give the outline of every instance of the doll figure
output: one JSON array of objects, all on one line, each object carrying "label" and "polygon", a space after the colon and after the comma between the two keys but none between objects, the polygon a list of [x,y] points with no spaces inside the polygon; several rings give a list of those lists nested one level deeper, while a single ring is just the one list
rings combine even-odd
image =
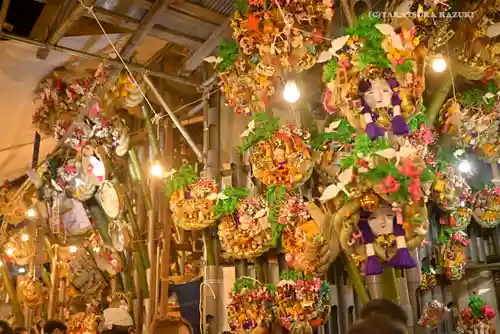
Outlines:
[{"label": "doll figure", "polygon": [[383,72],[385,77],[379,76],[363,80],[359,85],[359,91],[362,95],[361,99],[363,107],[363,113],[366,125],[366,133],[373,139],[384,136],[385,130],[391,125],[392,132],[397,136],[406,136],[409,132],[409,128],[401,113],[401,99],[399,95],[399,83],[392,75],[389,70]]}]

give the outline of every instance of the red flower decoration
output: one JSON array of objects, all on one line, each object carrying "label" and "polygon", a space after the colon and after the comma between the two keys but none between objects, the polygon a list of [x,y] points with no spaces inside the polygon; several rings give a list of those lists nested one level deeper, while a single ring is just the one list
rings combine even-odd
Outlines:
[{"label": "red flower decoration", "polygon": [[393,193],[399,190],[400,189],[400,185],[397,181],[393,176],[387,176],[384,181],[380,184],[381,190],[382,193],[387,194]]}]

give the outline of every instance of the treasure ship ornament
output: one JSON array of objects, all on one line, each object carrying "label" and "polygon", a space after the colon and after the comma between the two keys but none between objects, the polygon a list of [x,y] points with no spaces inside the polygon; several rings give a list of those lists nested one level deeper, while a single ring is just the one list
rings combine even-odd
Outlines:
[{"label": "treasure ship ornament", "polygon": [[489,185],[484,188],[475,194],[474,210],[472,214],[476,222],[485,228],[492,228],[496,226],[500,223],[500,186]]}]

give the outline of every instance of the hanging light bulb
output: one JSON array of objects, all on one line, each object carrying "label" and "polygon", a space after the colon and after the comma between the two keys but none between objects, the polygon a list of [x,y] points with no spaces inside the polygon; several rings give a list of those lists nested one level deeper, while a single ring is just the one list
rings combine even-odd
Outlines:
[{"label": "hanging light bulb", "polygon": [[6,254],[9,255],[13,255],[14,253],[14,249],[10,248],[6,250]]},{"label": "hanging light bulb", "polygon": [[29,240],[30,237],[29,234],[25,233],[21,235],[21,240],[25,242]]},{"label": "hanging light bulb", "polygon": [[19,269],[18,267],[18,273],[22,274],[26,272],[26,269],[24,267],[20,267]]},{"label": "hanging light bulb", "polygon": [[32,218],[36,216],[36,211],[32,208],[28,209],[26,212],[26,216]]},{"label": "hanging light bulb", "polygon": [[291,103],[295,103],[300,97],[300,92],[294,80],[290,80],[286,82],[285,87],[283,92],[283,96],[286,101]]},{"label": "hanging light bulb", "polygon": [[470,163],[466,160],[464,160],[460,162],[458,168],[461,173],[469,173],[471,171],[471,167]]},{"label": "hanging light bulb", "polygon": [[151,175],[157,177],[162,177],[163,175],[163,168],[161,164],[157,161],[155,161],[151,167]]},{"label": "hanging light bulb", "polygon": [[444,71],[447,67],[447,65],[446,61],[442,55],[439,55],[435,57],[432,62],[432,67],[434,71],[439,73]]},{"label": "hanging light bulb", "polygon": [[70,246],[69,251],[71,253],[76,253],[78,249],[77,248],[76,246]]}]

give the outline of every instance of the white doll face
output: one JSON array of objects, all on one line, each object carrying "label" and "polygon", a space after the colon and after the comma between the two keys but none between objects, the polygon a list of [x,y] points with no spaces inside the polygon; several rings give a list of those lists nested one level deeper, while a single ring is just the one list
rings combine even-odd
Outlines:
[{"label": "white doll face", "polygon": [[389,234],[393,232],[393,220],[395,215],[390,207],[381,207],[371,215],[368,220],[369,225],[374,235],[376,236]]},{"label": "white doll face", "polygon": [[393,93],[387,81],[382,79],[376,79],[371,81],[371,86],[368,91],[364,95],[364,99],[367,105],[373,110],[379,108],[386,108],[390,106]]}]

